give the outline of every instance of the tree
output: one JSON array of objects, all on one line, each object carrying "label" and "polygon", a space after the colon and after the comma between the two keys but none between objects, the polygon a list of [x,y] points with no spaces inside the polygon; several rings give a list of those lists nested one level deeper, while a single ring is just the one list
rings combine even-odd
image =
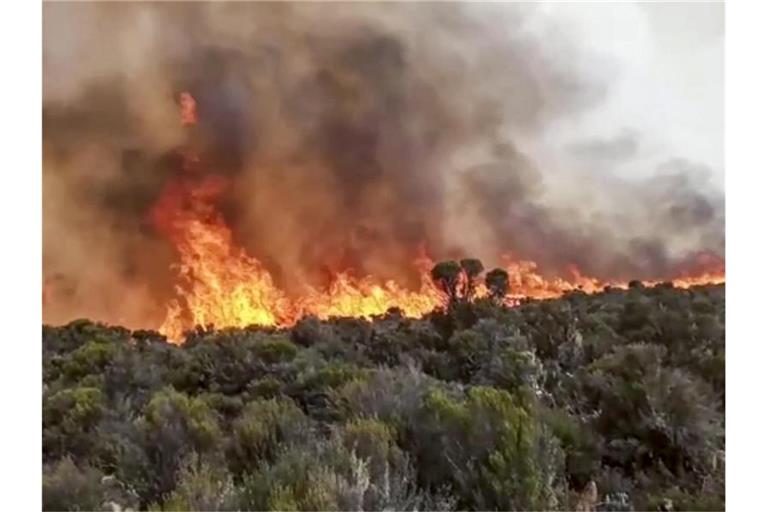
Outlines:
[{"label": "tree", "polygon": [[454,261],[444,261],[436,264],[431,271],[431,276],[433,280],[442,290],[447,295],[450,304],[456,303],[458,296],[458,286],[462,270],[460,264]]},{"label": "tree", "polygon": [[482,263],[479,259],[469,258],[460,260],[460,265],[464,273],[466,280],[464,284],[464,298],[467,300],[471,300],[474,295],[477,282],[480,275],[484,271],[484,267]]},{"label": "tree", "polygon": [[491,295],[491,297],[498,301],[502,301],[509,291],[509,276],[508,272],[500,268],[495,268],[486,274],[485,283]]}]

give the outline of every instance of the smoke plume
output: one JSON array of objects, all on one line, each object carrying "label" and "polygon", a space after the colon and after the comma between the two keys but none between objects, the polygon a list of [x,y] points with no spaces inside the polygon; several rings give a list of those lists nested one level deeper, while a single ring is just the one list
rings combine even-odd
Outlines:
[{"label": "smoke plume", "polygon": [[[723,196],[707,187],[707,170],[683,158],[659,163],[654,178],[634,182],[604,173],[563,175],[543,169],[525,149],[549,123],[576,116],[601,102],[611,81],[588,70],[589,57],[555,36],[544,38],[529,29],[532,6],[501,5],[334,3],[278,3],[46,4],[44,8],[44,277],[61,299],[46,307],[46,322],[60,322],[79,315],[132,325],[151,325],[162,317],[161,305],[173,291],[174,251],[148,220],[148,212],[181,164],[179,148],[194,143],[204,169],[231,179],[232,187],[220,205],[240,245],[263,262],[287,291],[304,282],[321,285],[329,274],[346,269],[407,282],[415,280],[413,260],[424,248],[433,259],[472,255],[493,266],[504,253],[536,261],[545,272],[556,274],[575,264],[587,274],[608,278],[663,278],[678,272],[703,252],[723,255]],[[617,159],[632,158],[638,145],[630,132],[612,140],[596,140],[573,147],[573,157],[607,169]],[[179,92],[189,91],[197,102],[199,123],[192,131],[179,124]]]}]

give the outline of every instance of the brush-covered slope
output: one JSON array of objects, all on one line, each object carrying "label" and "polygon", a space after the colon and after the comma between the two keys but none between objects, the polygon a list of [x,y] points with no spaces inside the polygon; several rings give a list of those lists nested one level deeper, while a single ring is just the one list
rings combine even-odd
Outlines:
[{"label": "brush-covered slope", "polygon": [[307,317],[289,330],[244,329],[190,333],[182,346],[168,344],[158,334],[77,321],[61,327],[43,326],[43,492],[45,509],[150,508],[158,510],[540,510],[724,509],[724,390],[725,384],[724,285],[680,290],[662,285],[608,291],[591,297],[577,292],[557,300],[532,302],[511,309],[482,300],[414,320],[392,313],[371,322],[353,319],[319,320]]}]

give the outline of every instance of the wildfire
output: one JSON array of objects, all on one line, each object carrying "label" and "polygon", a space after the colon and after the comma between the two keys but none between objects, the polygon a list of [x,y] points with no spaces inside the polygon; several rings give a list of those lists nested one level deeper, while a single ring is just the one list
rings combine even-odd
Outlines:
[{"label": "wildfire", "polygon": [[185,182],[169,186],[155,209],[155,222],[172,240],[181,256],[178,268],[181,283],[177,289],[180,298],[171,302],[166,319],[159,330],[173,339],[178,339],[186,326],[202,325],[235,326],[281,324],[291,317],[291,306],[284,295],[273,283],[271,276],[258,260],[251,257],[232,243],[231,234],[222,217],[208,200],[221,187],[217,181],[203,181],[199,183]]},{"label": "wildfire", "polygon": [[[318,289],[308,286],[300,298],[291,297],[277,286],[269,272],[259,260],[249,255],[234,243],[231,232],[214,201],[226,190],[227,184],[223,179],[191,172],[199,160],[191,150],[184,157],[185,174],[169,183],[152,211],[152,220],[156,228],[173,243],[179,255],[177,297],[168,304],[165,320],[158,330],[174,341],[182,341],[184,332],[196,326],[243,327],[254,325],[283,327],[292,325],[302,317],[310,314],[324,319],[335,316],[368,317],[382,314],[392,308],[397,308],[407,317],[421,316],[444,304],[444,295],[432,281],[429,272],[433,262],[425,257],[416,262],[421,274],[421,284],[419,290],[408,290],[391,280],[381,281],[371,276],[357,278],[347,273],[338,273],[326,289]],[[548,279],[540,274],[534,262],[509,259],[504,264],[509,275],[510,291],[506,302],[514,305],[524,298],[545,299],[558,297],[575,289],[594,294],[609,286],[626,288],[629,284],[621,282],[606,282],[581,274],[577,268],[571,268],[571,279],[558,278]],[[674,285],[683,288],[703,284],[724,282],[724,269],[716,262],[702,262],[703,270],[695,275],[682,276],[672,281]],[[181,93],[181,122],[184,127],[197,123],[196,102],[190,93]],[[487,296],[487,291],[481,283],[475,292],[478,297]]]}]

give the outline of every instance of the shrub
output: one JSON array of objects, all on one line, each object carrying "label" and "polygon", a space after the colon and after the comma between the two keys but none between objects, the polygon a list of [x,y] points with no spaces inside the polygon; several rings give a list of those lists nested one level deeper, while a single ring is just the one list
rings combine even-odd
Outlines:
[{"label": "shrub", "polygon": [[60,327],[43,326],[43,463],[45,508],[80,510],[118,506],[124,509],[436,510],[469,509],[580,509],[621,510],[664,508],[713,510],[724,507],[725,312],[723,286],[695,287],[687,291],[665,286],[612,289],[600,294],[571,293],[559,300],[525,301],[512,309],[491,298],[466,302],[460,281],[458,301],[419,320],[392,311],[370,322],[359,319],[303,320],[291,329],[197,329],[182,346],[170,345],[157,335],[81,321]]},{"label": "shrub", "polygon": [[280,394],[280,391],[284,384],[280,380],[269,376],[264,378],[253,381],[249,384],[247,390],[248,396],[252,399],[264,398],[266,399],[275,397]]},{"label": "shrub", "polygon": [[183,459],[194,451],[200,453],[215,452],[219,445],[222,436],[215,413],[211,410],[204,400],[196,397],[191,398],[167,387],[154,394],[144,411],[144,417],[138,421],[141,451],[131,453],[131,466],[138,466],[135,471],[141,476],[139,491],[143,502],[158,502],[175,487],[178,468]]},{"label": "shrub", "polygon": [[54,463],[43,467],[43,510],[52,511],[98,510],[102,504],[103,496],[101,485],[102,474],[95,468],[88,466],[79,469],[68,456]]},{"label": "shrub", "polygon": [[91,453],[96,442],[93,436],[93,432],[105,411],[105,402],[103,394],[99,388],[89,387],[77,387],[60,390],[43,399],[43,448],[44,459],[48,460],[68,454],[80,458],[88,457]]},{"label": "shrub", "polygon": [[201,452],[214,448],[221,436],[216,415],[209,407],[204,399],[198,398],[191,398],[184,394],[175,391],[169,388],[165,388],[154,395],[145,409],[145,416],[148,428],[159,433],[182,432],[195,445],[195,449]]},{"label": "shrub", "polygon": [[561,409],[541,409],[539,413],[541,420],[559,441],[566,455],[565,462],[566,473],[570,484],[576,489],[582,489],[592,480],[599,470],[600,462],[599,442],[594,433],[590,430],[590,426],[584,422],[577,416],[576,417]]},{"label": "shrub", "polygon": [[372,418],[360,418],[352,420],[344,425],[341,430],[341,435],[343,446],[365,462],[368,471],[373,479],[377,481],[383,479],[390,466],[398,467],[402,463],[403,455],[395,443],[393,429],[385,423]]},{"label": "shrub", "polygon": [[91,341],[79,347],[68,355],[63,361],[61,365],[62,371],[66,378],[76,381],[88,375],[102,373],[111,362],[119,350],[119,345],[113,343],[102,341]]},{"label": "shrub", "polygon": [[350,381],[365,376],[363,371],[350,365],[342,363],[333,362],[323,366],[318,369],[313,369],[305,373],[299,377],[299,384],[306,390],[325,391],[335,389]]},{"label": "shrub", "polygon": [[658,462],[680,478],[684,474],[696,474],[708,465],[713,453],[723,445],[724,439],[722,421],[714,395],[707,384],[681,369],[670,369],[662,365],[665,349],[659,346],[634,344],[623,347],[593,364],[587,382],[587,391],[595,399],[595,409],[601,411],[594,424],[599,432],[610,439],[606,446],[606,461],[630,471],[635,469],[656,470]]},{"label": "shrub", "polygon": [[212,409],[219,413],[222,417],[231,418],[238,416],[243,407],[243,400],[238,396],[231,396],[220,393],[204,393],[198,396],[202,400]]},{"label": "shrub", "polygon": [[458,494],[461,506],[474,508],[507,510],[551,508],[558,503],[563,467],[563,455],[557,442],[544,427],[536,423],[527,411],[519,406],[514,398],[507,392],[485,387],[472,387],[465,398],[452,397],[440,390],[434,390],[425,397],[422,424],[414,428],[421,431],[416,440],[420,467],[426,468],[420,477],[430,484],[451,483]]},{"label": "shrub", "polygon": [[263,460],[259,469],[245,478],[241,495],[241,508],[248,510],[297,510],[302,511],[337,510],[335,477],[331,469],[325,465],[316,450],[308,450],[295,448],[281,453],[273,465]]},{"label": "shrub", "polygon": [[400,368],[396,369],[382,369],[374,370],[366,380],[355,380],[346,384],[334,393],[334,401],[336,405],[342,412],[342,417],[351,418],[359,416],[376,418],[398,428],[415,421],[416,416],[421,406],[423,398],[433,384],[437,381],[414,368]]},{"label": "shrub", "polygon": [[185,459],[181,466],[176,487],[162,505],[162,509],[178,511],[226,511],[238,509],[238,496],[231,476],[223,466],[203,460],[198,455],[193,453]]},{"label": "shrub", "polygon": [[259,359],[268,364],[274,364],[288,362],[294,359],[298,351],[297,347],[287,339],[281,338],[268,338],[254,345],[254,351]]},{"label": "shrub", "polygon": [[260,399],[246,404],[240,416],[232,424],[232,449],[237,473],[251,471],[259,461],[266,460],[273,461],[282,445],[297,442],[309,433],[309,423],[307,418],[292,400],[286,398],[268,400]]}]

